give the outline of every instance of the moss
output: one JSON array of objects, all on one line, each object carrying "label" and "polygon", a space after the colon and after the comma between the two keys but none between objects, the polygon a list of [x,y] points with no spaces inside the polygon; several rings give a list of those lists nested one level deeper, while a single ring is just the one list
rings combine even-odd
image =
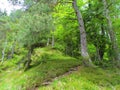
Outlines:
[{"label": "moss", "polygon": [[78,71],[75,72],[71,74],[58,79],[54,81],[53,82],[52,84],[48,86],[40,87],[39,90],[63,90],[61,89],[66,90],[111,90],[116,89],[114,90],[119,90],[120,84],[120,75],[118,75],[119,71],[120,70],[111,69],[107,69],[105,70],[101,68],[94,68],[81,66]]},{"label": "moss", "polygon": [[[36,86],[41,86],[41,84],[45,81],[50,80],[55,77],[65,73],[67,70],[68,72],[70,68],[76,66],[80,65],[80,61],[75,59],[76,58],[70,58],[72,57],[65,56],[60,52],[55,50],[51,51],[51,49],[41,48],[43,49],[39,48],[35,50],[35,54],[34,54],[36,57],[36,54],[41,54],[37,56],[38,62],[34,61],[33,60],[32,67],[30,69],[25,72],[21,71],[17,71],[14,66],[14,69],[7,70],[2,72],[0,75],[1,76],[0,83],[0,90],[22,90],[31,89],[35,87]],[[41,60],[43,60],[44,58],[45,62],[41,62]],[[41,55],[42,53],[43,57],[41,59]],[[39,62],[41,63],[38,63]],[[39,64],[36,64],[37,63]]]}]

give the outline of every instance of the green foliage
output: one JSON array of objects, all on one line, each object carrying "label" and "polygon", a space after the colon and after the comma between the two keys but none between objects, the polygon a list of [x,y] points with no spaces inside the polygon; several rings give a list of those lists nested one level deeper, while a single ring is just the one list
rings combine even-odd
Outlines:
[{"label": "green foliage", "polygon": [[65,51],[65,46],[58,43],[56,43],[54,47],[54,48],[63,52]]},{"label": "green foliage", "polygon": [[[40,43],[46,45],[48,37],[49,39],[50,37],[50,45],[51,43],[51,38],[54,34],[55,41],[55,45],[54,48],[59,50],[63,52],[67,55],[69,55],[75,57],[80,57],[80,36],[78,28],[78,23],[72,6],[71,3],[66,3],[66,0],[63,0],[59,2],[59,0],[47,0],[49,1],[43,0],[39,0],[35,1],[29,0],[25,0],[25,3],[24,3],[27,7],[28,8],[24,11],[21,10],[13,11],[10,16],[8,16],[2,15],[0,19],[0,25],[1,23],[0,30],[0,39],[1,45],[0,50],[3,50],[5,47],[4,43],[7,41],[7,47],[5,51],[5,58],[9,57],[8,56],[7,53],[10,53],[15,42],[16,44],[15,48],[17,51],[16,47],[30,49],[31,46],[35,44]],[[78,2],[78,6],[82,13],[85,25],[85,28],[87,36],[88,46],[88,50],[92,59],[92,61],[96,61],[99,63],[98,59],[99,60],[112,60],[115,55],[112,51],[111,47],[112,43],[110,40],[108,30],[108,25],[106,16],[104,14],[104,10],[103,3],[96,0],[92,1],[86,0],[87,1],[81,0],[83,1],[77,0]],[[113,28],[115,29],[117,37],[116,39],[119,44],[119,28],[118,30],[119,24],[119,18],[117,10],[119,3],[119,1],[114,2],[112,6],[110,1],[106,2],[111,5],[108,7],[111,11],[115,10],[114,12],[110,12],[110,16],[112,17],[117,17],[110,20],[113,21]],[[11,0],[12,2],[16,2],[18,3],[19,2],[15,0]],[[35,46],[33,49],[36,48]],[[116,16],[115,15],[116,12]]]},{"label": "green foliage", "polygon": [[[46,39],[47,37],[47,35],[50,31],[51,30],[49,22],[50,23],[51,23],[50,20],[47,19],[50,19],[50,16],[46,15],[42,15],[42,16],[38,14],[37,16],[37,14],[31,15],[29,13],[27,14],[21,18],[20,25],[21,26],[22,26],[19,32],[18,33],[18,40],[21,41],[22,44],[26,45],[30,45],[41,42],[41,40]],[[46,37],[45,35],[46,33]]]},{"label": "green foliage", "polygon": [[[24,64],[21,62],[24,62],[26,57],[27,51],[26,49],[22,48],[16,50],[18,51],[12,56],[14,57],[9,59],[5,58],[5,62],[2,62],[4,63],[0,65],[1,68],[0,69],[3,70],[5,69],[6,70],[10,68],[17,68],[19,67],[19,64]],[[17,70],[18,69],[16,69],[16,70]]]},{"label": "green foliage", "polygon": [[[8,17],[4,11],[4,13],[0,11],[0,52],[2,52],[0,55],[0,61],[4,58],[3,62],[0,66],[0,90],[19,90],[34,89],[33,87],[41,85],[45,81],[50,80],[54,77],[58,76],[66,72],[72,67],[76,66],[80,64],[81,60],[85,61],[89,57],[82,58],[80,54],[81,54],[80,49],[80,32],[78,28],[78,22],[70,0],[24,0],[26,7],[25,11],[20,10],[14,11]],[[99,68],[94,68],[80,67],[79,71],[72,74],[64,77],[58,80],[55,80],[52,85],[45,87],[41,87],[40,90],[49,90],[47,89],[54,90],[52,89],[59,90],[63,89],[68,90],[74,89],[77,90],[111,90],[115,88],[119,90],[120,86],[120,79],[119,70],[112,69],[111,67],[115,67],[120,62],[116,62],[113,57],[117,55],[114,53],[112,45],[113,43],[110,37],[108,21],[109,21],[105,14],[104,5],[102,1],[94,0],[77,0],[79,10],[80,10],[83,17],[86,33],[88,45],[88,51],[90,54],[91,59],[95,65],[102,67],[107,70]],[[118,46],[117,50],[119,55],[120,43],[120,32],[119,28],[120,24],[120,18],[119,14],[120,2],[119,0],[107,0],[107,8],[110,12],[109,13],[110,20],[112,25],[114,37]],[[32,63],[30,63],[30,68],[27,72],[19,71],[18,70],[18,66],[24,68],[24,64],[28,59],[28,53],[31,49],[32,54],[31,57]],[[17,4],[19,0],[10,0],[13,4]],[[47,43],[48,38],[50,39],[49,43],[49,47],[44,47]],[[51,45],[54,37],[54,46],[52,49]],[[74,57],[78,58],[80,60],[76,60]]]},{"label": "green foliage", "polygon": [[79,33],[78,26],[75,14],[71,12],[75,12],[74,11],[71,5],[72,4],[64,4],[66,5],[59,4],[59,5],[55,7],[55,11],[57,11],[57,13],[53,13],[53,17],[55,18],[55,21],[54,21],[57,28],[56,29],[54,33],[57,43],[55,43],[55,47],[62,51],[66,54],[68,55],[77,57],[79,51],[78,46],[79,48],[79,36],[80,38]]}]

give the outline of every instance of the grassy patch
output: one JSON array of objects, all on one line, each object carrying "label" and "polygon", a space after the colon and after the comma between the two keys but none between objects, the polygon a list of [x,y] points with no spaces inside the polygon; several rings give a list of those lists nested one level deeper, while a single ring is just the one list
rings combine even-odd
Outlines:
[{"label": "grassy patch", "polygon": [[92,68],[84,67],[80,67],[79,71],[75,72],[74,73],[67,76],[62,77],[62,78],[55,80],[54,81],[51,85],[44,87],[44,86],[39,88],[39,90],[120,90],[120,75],[119,70],[111,69],[104,70],[100,68]]},{"label": "grassy patch", "polygon": [[[7,69],[6,71],[2,71],[2,73],[0,75],[0,90],[24,90],[29,89],[29,90],[33,89],[34,90],[35,86],[39,86],[40,85],[44,82],[50,80],[55,77],[60,75],[68,71],[72,67],[78,66],[80,63],[80,61],[70,57],[66,56],[65,56],[61,53],[58,51],[54,50],[50,51],[47,49],[37,49],[37,51],[36,49],[32,58],[37,58],[36,61],[33,61],[32,66],[30,69],[25,72],[21,71],[17,71],[15,68],[11,69]],[[45,62],[41,62],[41,60],[45,60]],[[40,62],[39,64],[35,64],[39,62]],[[42,55],[42,59],[41,57]]]}]

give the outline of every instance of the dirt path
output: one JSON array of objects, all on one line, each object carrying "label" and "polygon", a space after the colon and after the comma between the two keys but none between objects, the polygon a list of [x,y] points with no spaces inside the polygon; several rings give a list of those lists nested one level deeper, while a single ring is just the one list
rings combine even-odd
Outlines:
[{"label": "dirt path", "polygon": [[[43,82],[41,86],[44,86],[50,85],[53,81],[60,78],[68,75],[79,70],[80,68],[80,66],[75,66],[77,67],[69,68],[71,69],[67,72],[61,75],[59,75],[59,76],[52,79],[48,81]],[[32,90],[38,90],[38,89],[40,86],[37,86],[33,89],[29,89]]]}]

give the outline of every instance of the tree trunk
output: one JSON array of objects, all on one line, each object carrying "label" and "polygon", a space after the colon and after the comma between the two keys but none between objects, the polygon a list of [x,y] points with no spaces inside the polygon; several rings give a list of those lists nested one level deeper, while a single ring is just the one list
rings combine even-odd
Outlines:
[{"label": "tree trunk", "polygon": [[30,46],[29,49],[27,57],[27,61],[25,61],[24,65],[24,69],[26,70],[31,67],[30,66],[32,60],[31,60],[32,48]]},{"label": "tree trunk", "polygon": [[2,51],[2,56],[1,63],[5,62],[4,61],[5,56],[5,52],[7,45],[7,39],[6,39],[4,47]]},{"label": "tree trunk", "polygon": [[109,13],[109,11],[107,7],[107,1],[106,0],[102,0],[103,2],[105,15],[107,20],[108,24],[109,31],[108,32],[110,37],[112,48],[114,54],[113,55],[113,60],[118,60],[119,61],[120,60],[118,48],[115,35],[114,30],[113,32],[112,21],[109,19],[111,19]]},{"label": "tree trunk", "polygon": [[47,41],[47,46],[49,46],[50,41],[49,37]]},{"label": "tree trunk", "polygon": [[54,35],[52,35],[52,48],[54,48]]},{"label": "tree trunk", "polygon": [[81,54],[84,60],[84,64],[88,66],[91,66],[92,64],[92,62],[88,53],[87,48],[86,34],[84,26],[84,24],[82,16],[78,8],[76,0],[72,0],[74,1],[72,2],[74,10],[76,14],[79,26],[80,33],[80,37],[81,41],[80,39],[81,49]]},{"label": "tree trunk", "polygon": [[53,29],[52,38],[52,48],[54,48],[55,40],[54,35],[54,31]]},{"label": "tree trunk", "polygon": [[96,48],[97,58],[100,62],[101,60],[101,59],[98,46],[96,46]]},{"label": "tree trunk", "polygon": [[16,46],[15,42],[16,44],[15,40],[12,47],[11,56],[12,59],[14,54],[15,48],[15,44]]},{"label": "tree trunk", "polygon": [[10,57],[7,58],[9,59],[13,58],[14,53],[16,44],[16,43],[15,39],[12,45]]}]

